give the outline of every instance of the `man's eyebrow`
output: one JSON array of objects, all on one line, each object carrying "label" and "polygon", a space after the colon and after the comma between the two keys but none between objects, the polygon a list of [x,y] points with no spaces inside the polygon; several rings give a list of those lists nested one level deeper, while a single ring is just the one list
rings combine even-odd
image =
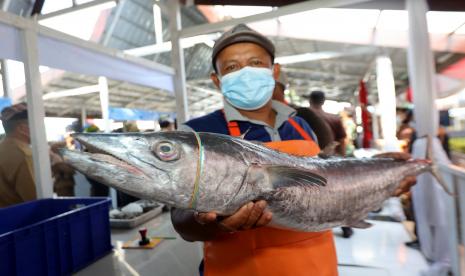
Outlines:
[{"label": "man's eyebrow", "polygon": [[249,61],[254,59],[258,59],[263,60],[267,58],[267,56],[265,55],[258,55],[250,57],[247,59]]},{"label": "man's eyebrow", "polygon": [[226,63],[240,62],[236,59],[226,59],[223,63],[227,64]]}]

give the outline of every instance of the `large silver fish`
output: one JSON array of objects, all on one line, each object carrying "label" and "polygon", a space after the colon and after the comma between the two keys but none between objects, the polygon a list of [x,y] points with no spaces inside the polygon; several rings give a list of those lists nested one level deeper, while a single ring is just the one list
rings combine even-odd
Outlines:
[{"label": "large silver fish", "polygon": [[161,132],[157,133],[125,134],[78,134],[73,136],[86,147],[89,152],[81,152],[65,150],[61,153],[65,160],[80,172],[102,183],[140,198],[151,199],[179,208],[192,209],[203,212],[214,211],[222,215],[233,214],[239,207],[248,202],[263,199],[267,201],[269,210],[273,213],[272,226],[276,227],[301,231],[319,231],[343,225],[365,228],[370,225],[363,221],[368,212],[379,209],[384,201],[391,196],[405,176],[416,175],[432,169],[431,162],[424,160],[401,161],[392,159],[380,158],[362,159],[348,158],[344,159],[334,158],[325,159],[296,157],[269,149],[259,144],[225,135],[206,133],[182,132]]}]

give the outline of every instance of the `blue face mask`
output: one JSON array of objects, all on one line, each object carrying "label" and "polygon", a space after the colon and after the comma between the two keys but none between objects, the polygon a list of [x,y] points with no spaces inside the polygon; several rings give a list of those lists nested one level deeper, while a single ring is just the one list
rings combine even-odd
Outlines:
[{"label": "blue face mask", "polygon": [[221,90],[226,100],[233,106],[239,109],[246,110],[255,110],[264,106],[272,97],[275,85],[275,81],[273,78],[271,70],[267,68],[245,67],[240,70],[233,72],[221,77]]}]

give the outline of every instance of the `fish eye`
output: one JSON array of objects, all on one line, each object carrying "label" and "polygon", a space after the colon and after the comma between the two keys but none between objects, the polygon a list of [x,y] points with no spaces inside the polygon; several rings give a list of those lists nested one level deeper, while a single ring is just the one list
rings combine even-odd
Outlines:
[{"label": "fish eye", "polygon": [[177,147],[172,143],[167,141],[163,141],[155,145],[154,149],[153,149],[155,154],[160,160],[165,161],[173,161],[179,159],[179,151]]}]

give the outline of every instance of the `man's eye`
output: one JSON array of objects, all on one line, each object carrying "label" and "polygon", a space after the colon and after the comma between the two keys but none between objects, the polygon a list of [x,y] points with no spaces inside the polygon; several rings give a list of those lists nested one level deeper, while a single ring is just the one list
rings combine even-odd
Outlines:
[{"label": "man's eye", "polygon": [[236,66],[237,65],[230,65],[226,67],[225,70],[229,72],[230,71],[231,71],[235,70]]},{"label": "man's eye", "polygon": [[259,60],[253,60],[252,62],[251,60],[251,65],[257,66],[262,64],[263,63]]}]

